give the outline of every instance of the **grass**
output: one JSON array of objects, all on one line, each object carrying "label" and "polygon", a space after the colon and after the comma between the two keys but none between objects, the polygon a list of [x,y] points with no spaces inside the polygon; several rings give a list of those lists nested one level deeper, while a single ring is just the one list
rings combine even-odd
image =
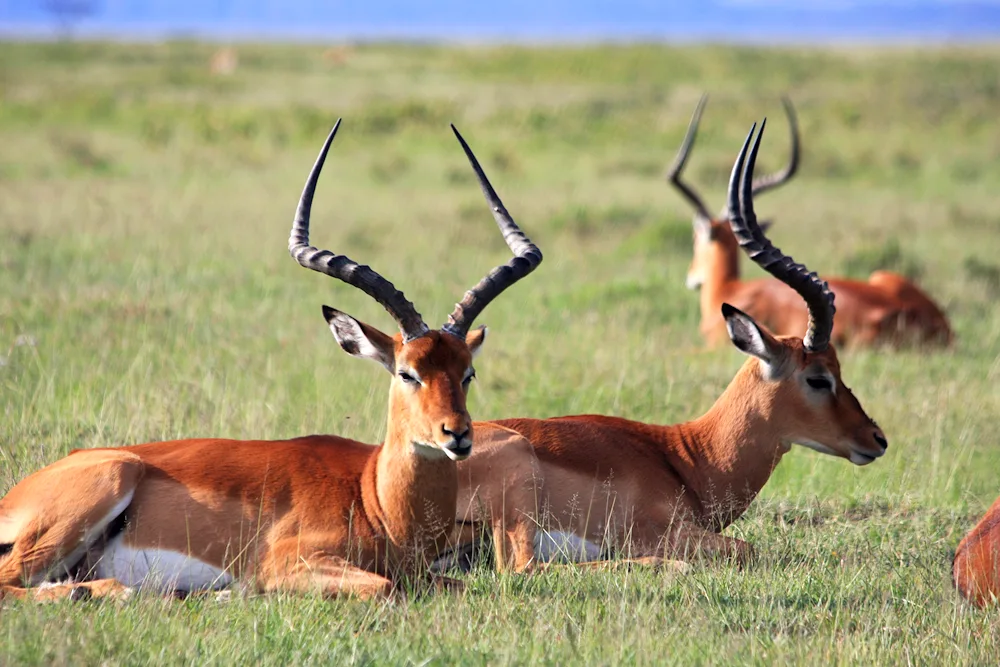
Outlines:
[{"label": "grass", "polygon": [[476,151],[508,207],[547,257],[539,271],[489,307],[482,319],[492,328],[469,404],[477,419],[601,412],[666,424],[707,410],[743,361],[735,349],[703,350],[697,333],[698,299],[682,287],[690,252],[690,210],[661,180],[701,91],[713,93],[689,173],[715,208],[722,204],[727,173],[751,121],[772,115],[761,168],[778,169],[788,150],[779,95],[788,91],[800,110],[805,162],[794,184],[760,199],[758,211],[777,220],[772,233],[779,246],[822,273],[863,273],[886,261],[913,274],[946,307],[960,341],[946,353],[863,351],[843,355],[844,376],[892,443],[887,456],[864,470],[799,448],[786,457],[749,513],[726,532],[755,543],[762,561],[750,571],[701,565],[689,576],[558,572],[528,578],[476,572],[465,593],[383,603],[286,597],[169,601],[143,596],[124,604],[10,604],[0,609],[0,662],[31,664],[429,663],[986,664],[1000,654],[1000,615],[968,608],[951,590],[949,568],[954,546],[1000,490],[1000,397],[999,216],[1000,144],[998,47],[915,49],[775,49],[636,45],[579,47],[239,46],[239,68],[228,78],[209,74],[212,45],[186,42],[142,44],[0,42],[0,435],[0,490],[72,449],[205,435],[276,438],[326,431],[375,442],[384,432],[386,379],[375,365],[351,361],[332,341],[319,312],[325,302],[385,329],[391,324],[377,305],[344,285],[297,268],[284,250],[294,203],[321,140],[338,115],[346,117],[316,196],[314,240],[371,264],[403,288],[431,322],[441,322],[461,292],[507,255],[447,123],[454,121]]}]

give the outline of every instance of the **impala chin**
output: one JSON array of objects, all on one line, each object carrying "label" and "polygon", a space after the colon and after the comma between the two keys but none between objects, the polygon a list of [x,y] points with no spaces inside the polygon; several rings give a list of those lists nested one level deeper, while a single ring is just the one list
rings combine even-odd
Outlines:
[{"label": "impala chin", "polygon": [[700,290],[702,283],[702,278],[695,276],[689,274],[686,278],[685,284],[687,289],[694,291]]},{"label": "impala chin", "polygon": [[799,438],[794,441],[795,443],[823,454],[839,457],[844,457],[843,453],[838,451],[833,448],[813,440],[803,438]]},{"label": "impala chin", "polygon": [[849,460],[856,465],[863,466],[870,464],[885,453],[885,449],[877,450],[868,450],[862,451],[856,448],[852,447],[850,451]]},{"label": "impala chin", "polygon": [[[867,454],[855,451],[852,451],[850,455],[849,460],[856,465],[863,466],[870,464],[876,460],[877,456]],[[877,455],[881,457],[881,454]]]},{"label": "impala chin", "polygon": [[442,451],[453,461],[461,461],[467,459],[471,454],[473,442],[471,438],[464,438],[458,441],[453,440],[448,443],[440,445]]},{"label": "impala chin", "polygon": [[446,442],[430,444],[418,442],[413,443],[414,449],[417,454],[429,459],[440,459],[447,458],[453,461],[463,461],[471,455],[473,441],[469,438],[464,438],[457,441],[453,439]]}]

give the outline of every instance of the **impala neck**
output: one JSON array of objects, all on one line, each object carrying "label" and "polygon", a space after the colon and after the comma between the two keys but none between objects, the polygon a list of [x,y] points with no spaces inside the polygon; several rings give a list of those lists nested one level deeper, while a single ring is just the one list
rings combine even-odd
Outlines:
[{"label": "impala neck", "polygon": [[390,404],[390,416],[386,439],[378,455],[375,467],[375,488],[383,527],[391,541],[401,549],[413,549],[415,553],[433,551],[432,557],[450,535],[454,522],[458,481],[456,464],[440,450],[429,450],[413,445],[411,435],[391,418],[392,410]]},{"label": "impala neck", "polygon": [[760,374],[760,367],[755,359],[744,365],[722,395],[703,416],[695,420],[667,428],[667,436],[676,453],[679,441],[679,460],[674,463],[686,486],[697,499],[697,510],[713,528],[722,529],[743,513],[766,483],[783,455],[789,450],[789,444],[783,442],[781,433],[776,430],[777,393],[780,383],[765,381]]},{"label": "impala neck", "polygon": [[739,250],[734,239],[723,238],[712,243],[705,251],[706,274],[700,289],[700,304],[702,324],[720,318],[719,312],[720,304],[725,301],[734,284],[738,283],[740,279],[739,268]]}]

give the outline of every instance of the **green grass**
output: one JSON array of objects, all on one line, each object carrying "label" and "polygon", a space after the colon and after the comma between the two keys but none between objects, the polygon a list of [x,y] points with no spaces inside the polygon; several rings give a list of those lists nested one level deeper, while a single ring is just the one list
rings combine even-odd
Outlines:
[{"label": "green grass", "polygon": [[883,262],[912,274],[948,309],[959,343],[947,353],[871,351],[843,355],[844,378],[891,440],[887,457],[864,469],[798,448],[785,458],[752,510],[726,532],[755,543],[762,561],[750,570],[701,565],[689,576],[560,572],[531,578],[474,573],[465,593],[383,603],[284,597],[176,602],[141,596],[125,604],[7,605],[0,609],[0,663],[462,663],[992,664],[1000,653],[1000,615],[961,604],[949,585],[953,547],[1000,490],[1000,369],[999,48],[809,50],[635,45],[545,48],[365,45],[329,53],[324,46],[239,46],[240,68],[229,78],[209,74],[212,45],[180,42],[157,45],[0,43],[0,490],[72,449],[193,436],[274,437],[326,431],[375,442],[384,432],[386,379],[381,368],[347,358],[331,339],[319,310],[325,302],[387,330],[392,326],[378,305],[346,286],[298,268],[284,249],[293,209],[309,165],[336,116],[346,117],[316,195],[313,239],[373,265],[406,291],[430,322],[442,322],[461,292],[507,255],[447,122],[461,128],[515,217],[546,254],[540,270],[489,307],[481,320],[492,327],[469,404],[477,419],[601,412],[668,424],[701,414],[721,392],[743,359],[733,348],[703,351],[697,332],[697,298],[682,287],[690,252],[690,212],[661,179],[700,93],[713,93],[689,172],[715,209],[722,204],[728,171],[751,121],[771,115],[760,168],[777,169],[788,151],[779,94],[790,93],[799,109],[805,160],[795,184],[760,199],[759,212],[778,221],[771,234],[781,247],[819,272],[862,275]]}]

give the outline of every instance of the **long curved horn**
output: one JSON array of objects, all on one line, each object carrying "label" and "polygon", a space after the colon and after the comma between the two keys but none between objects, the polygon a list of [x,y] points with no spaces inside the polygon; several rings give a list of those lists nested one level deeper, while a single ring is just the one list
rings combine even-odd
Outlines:
[{"label": "long curved horn", "polygon": [[344,255],[338,255],[326,250],[318,249],[309,244],[309,230],[311,206],[317,182],[331,144],[341,123],[339,118],[326,140],[308,177],[297,208],[289,239],[289,252],[302,266],[341,280],[363,291],[383,306],[396,321],[403,335],[404,342],[409,342],[426,334],[429,329],[411,302],[390,282],[366,265],[360,265]]},{"label": "long curved horn", "polygon": [[474,171],[495,220],[507,244],[514,256],[508,263],[495,268],[470,290],[456,306],[442,330],[464,339],[473,321],[491,301],[506,289],[535,269],[542,260],[542,253],[521,230],[509,214],[487,178],[472,151],[455,126],[451,125],[452,130],[460,143]]},{"label": "long curved horn", "polygon": [[684,140],[674,161],[667,171],[667,179],[695,209],[697,218],[702,218],[704,222],[712,219],[703,200],[692,187],[684,183],[681,179],[681,174],[694,144],[701,116],[709,95],[705,93],[701,98],[690,121]]},{"label": "long curved horn", "polygon": [[752,178],[757,155],[766,122],[765,118],[750,152],[745,171],[744,164],[750,142],[754,135],[756,124],[752,127],[734,165],[729,184],[728,194],[729,222],[740,245],[751,259],[776,278],[795,290],[805,300],[809,315],[807,330],[803,339],[806,349],[815,352],[823,351],[829,344],[835,312],[834,297],[826,282],[774,246],[766,237],[758,224],[753,207],[753,193]]},{"label": "long curved horn", "polygon": [[800,142],[799,131],[796,114],[791,101],[787,96],[782,96],[782,103],[789,121],[790,135],[790,156],[788,165],[781,171],[768,175],[762,176],[753,180],[752,191],[755,196],[784,184],[794,176],[798,169],[800,157]]}]

